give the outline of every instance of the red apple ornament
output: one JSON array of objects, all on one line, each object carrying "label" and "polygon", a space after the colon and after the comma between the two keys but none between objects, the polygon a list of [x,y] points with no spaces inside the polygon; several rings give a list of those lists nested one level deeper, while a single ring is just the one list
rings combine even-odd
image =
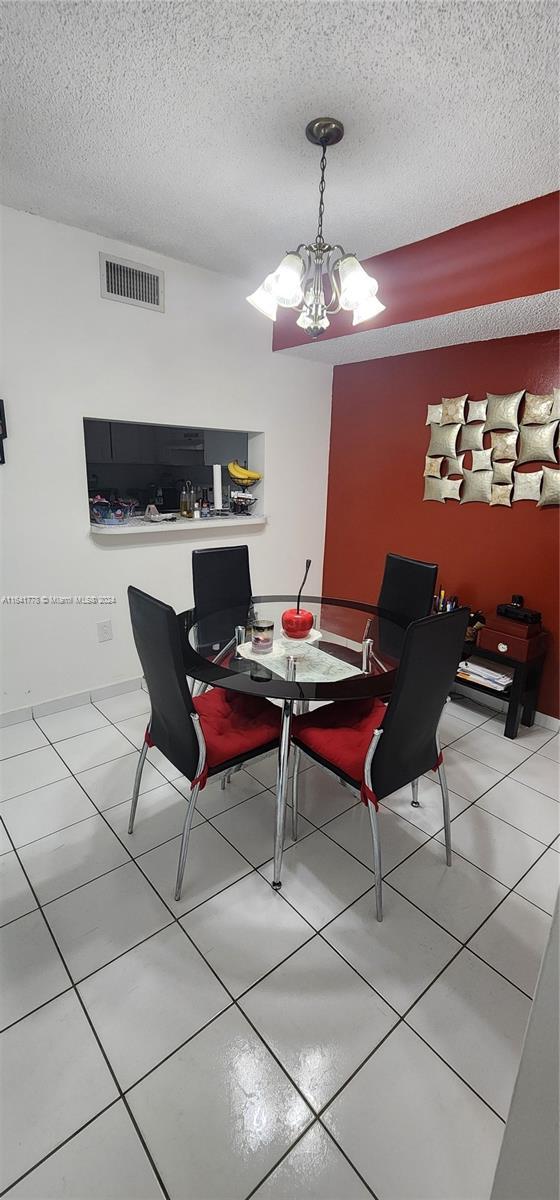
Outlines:
[{"label": "red apple ornament", "polygon": [[296,608],[292,608],[284,611],[282,615],[282,626],[286,636],[295,639],[300,639],[305,638],[313,627],[313,614],[309,611],[300,607],[301,594],[303,590],[311,564],[311,559],[306,560],[306,567],[304,577],[298,595]]}]

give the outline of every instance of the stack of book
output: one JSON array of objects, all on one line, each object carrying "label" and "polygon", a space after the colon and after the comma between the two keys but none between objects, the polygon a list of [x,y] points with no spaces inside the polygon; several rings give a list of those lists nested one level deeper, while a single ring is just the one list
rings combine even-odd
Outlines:
[{"label": "stack of book", "polygon": [[475,659],[460,661],[456,678],[472,683],[489,688],[496,691],[504,691],[512,684],[513,670],[507,673],[507,668],[501,671],[490,667],[484,663]]}]

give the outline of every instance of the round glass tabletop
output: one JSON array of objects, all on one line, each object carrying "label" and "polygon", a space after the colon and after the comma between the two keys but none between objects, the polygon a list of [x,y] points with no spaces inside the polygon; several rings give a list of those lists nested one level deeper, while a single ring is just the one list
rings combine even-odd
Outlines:
[{"label": "round glass tabletop", "polygon": [[386,694],[391,691],[402,648],[406,626],[404,618],[375,606],[324,597],[302,596],[301,608],[312,615],[312,626],[303,638],[288,636],[283,627],[282,614],[297,607],[295,595],[255,596],[248,605],[215,613],[192,623],[186,632],[184,655],[187,673],[196,680],[237,691],[279,699],[310,700],[358,699]]}]

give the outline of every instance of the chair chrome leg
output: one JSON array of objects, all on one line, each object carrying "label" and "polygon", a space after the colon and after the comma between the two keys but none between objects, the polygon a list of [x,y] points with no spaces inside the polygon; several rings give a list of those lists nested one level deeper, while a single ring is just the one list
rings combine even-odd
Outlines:
[{"label": "chair chrome leg", "polygon": [[298,796],[299,768],[301,753],[299,747],[294,747],[294,763],[292,781],[292,837],[295,842],[298,837]]},{"label": "chair chrome leg", "polygon": [[438,775],[442,796],[446,853],[446,861],[448,866],[452,866],[452,856],[451,837],[450,820],[449,797],[446,776],[443,761],[438,768]]},{"label": "chair chrome leg", "polygon": [[136,812],[143,769],[148,749],[148,744],[144,741],[140,754],[137,766],[134,783],[132,800],[128,828],[128,833],[132,834],[134,826]]},{"label": "chair chrome leg", "polygon": [[191,794],[188,802],[181,842],[178,864],[175,892],[174,897],[176,901],[180,900],[181,895],[189,841],[191,827],[199,791],[199,786],[197,783],[191,790]]},{"label": "chair chrome leg", "polygon": [[411,785],[412,789],[412,798],[411,805],[416,808],[420,807],[420,803],[418,797],[419,779],[413,780]]},{"label": "chair chrome leg", "polygon": [[[283,704],[281,732],[278,759],[276,809],[276,817],[274,851],[274,863],[272,887],[276,890],[281,889],[281,871],[285,830],[286,800],[288,781],[291,724],[293,708],[293,700],[284,700]],[[287,677],[288,681],[294,680],[296,670],[294,657],[288,657]]]},{"label": "chair chrome leg", "polygon": [[368,802],[368,808],[370,820],[372,837],[375,880],[376,904],[376,915],[378,923],[383,920],[382,899],[381,853],[377,810],[372,802]]},{"label": "chair chrome leg", "polygon": [[232,772],[229,771],[222,775],[220,782],[220,786],[221,790],[225,790],[227,786],[229,786],[231,779]]}]

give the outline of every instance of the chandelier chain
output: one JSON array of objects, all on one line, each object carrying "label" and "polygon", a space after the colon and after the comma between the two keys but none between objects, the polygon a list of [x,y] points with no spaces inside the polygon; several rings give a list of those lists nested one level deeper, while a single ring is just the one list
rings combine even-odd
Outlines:
[{"label": "chandelier chain", "polygon": [[317,236],[316,238],[317,244],[322,245],[324,241],[323,236],[323,224],[324,202],[325,182],[326,160],[326,144],[322,145],[322,154],[320,162],[319,202],[318,219]]}]

